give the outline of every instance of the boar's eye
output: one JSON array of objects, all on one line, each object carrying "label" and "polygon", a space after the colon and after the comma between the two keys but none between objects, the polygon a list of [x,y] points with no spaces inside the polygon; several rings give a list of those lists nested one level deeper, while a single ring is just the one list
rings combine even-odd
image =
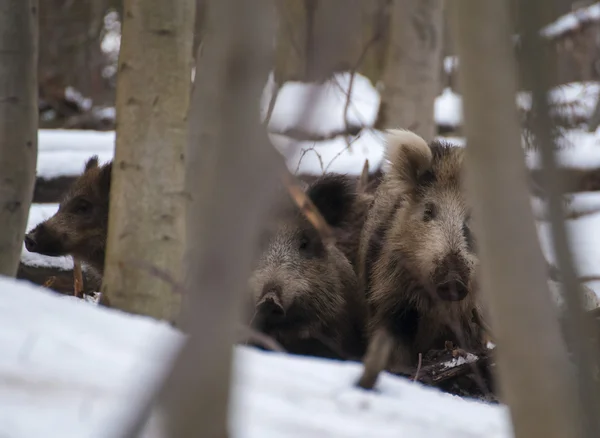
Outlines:
[{"label": "boar's eye", "polygon": [[302,250],[307,250],[309,246],[310,243],[309,238],[307,235],[303,234],[300,238],[299,245],[299,249]]},{"label": "boar's eye", "polygon": [[300,236],[298,243],[299,250],[303,257],[308,258],[312,258],[319,257],[323,255],[324,248],[318,236],[310,232],[304,231]]},{"label": "boar's eye", "polygon": [[428,222],[436,218],[437,212],[436,206],[432,203],[426,203],[423,215],[423,221]]},{"label": "boar's eye", "polygon": [[92,204],[88,201],[84,199],[78,199],[74,205],[73,209],[73,213],[80,214],[85,214],[91,211],[92,207]]}]

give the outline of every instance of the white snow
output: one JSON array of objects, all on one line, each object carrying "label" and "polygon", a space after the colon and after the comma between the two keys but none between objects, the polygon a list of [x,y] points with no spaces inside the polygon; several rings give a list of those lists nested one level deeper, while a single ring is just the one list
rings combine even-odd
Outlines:
[{"label": "white snow", "polygon": [[446,73],[446,74],[450,74],[459,67],[459,60],[458,56],[446,56],[443,61],[444,69]]},{"label": "white snow", "polygon": [[356,136],[347,138],[342,136],[329,140],[317,142],[311,141],[297,141],[285,136],[275,134],[271,134],[270,138],[275,147],[286,157],[288,168],[293,172],[318,175],[327,172],[345,173],[353,175],[360,175],[366,159],[368,158],[371,171],[379,167],[383,159],[384,149],[383,132],[375,130],[365,129]]},{"label": "white snow", "polygon": [[111,131],[103,132],[93,131],[50,129],[39,129],[38,134],[38,145],[37,176],[49,179],[61,176],[74,176],[82,173],[86,161],[93,155],[97,155],[102,163],[110,161],[114,154],[115,132]]},{"label": "white snow", "polygon": [[554,22],[542,29],[540,33],[545,37],[554,38],[579,27],[583,24],[587,22],[600,20],[600,1],[587,7],[581,8],[560,17]]},{"label": "white snow", "polygon": [[445,88],[440,96],[435,100],[434,107],[434,119],[438,125],[447,126],[459,126],[462,122],[462,99],[459,95],[455,93],[449,88]]},{"label": "white snow", "polygon": [[[0,436],[14,438],[97,438],[111,436],[135,408],[134,403],[155,386],[156,377],[162,374],[183,340],[182,335],[166,324],[144,317],[130,315],[71,299],[66,299],[24,282],[0,278],[0,349]],[[384,372],[378,384],[378,392],[367,392],[352,387],[361,371],[359,364],[255,351],[245,347],[236,347],[230,422],[233,438],[313,437],[376,438],[404,436],[414,438],[436,437],[441,438],[508,438],[513,436],[506,407],[462,399]]]},{"label": "white snow", "polygon": [[[337,74],[331,79],[322,84],[309,84],[290,81],[283,84],[278,94],[269,125],[269,129],[274,132],[283,133],[292,128],[298,130],[321,136],[328,136],[336,132],[344,132],[347,126],[374,126],[380,102],[380,95],[367,77],[356,73],[351,87],[352,74],[348,72]],[[276,89],[273,74],[270,74],[262,96],[261,105],[261,114],[263,121],[266,116],[271,98]],[[344,113],[350,93],[350,99],[347,114]]]}]

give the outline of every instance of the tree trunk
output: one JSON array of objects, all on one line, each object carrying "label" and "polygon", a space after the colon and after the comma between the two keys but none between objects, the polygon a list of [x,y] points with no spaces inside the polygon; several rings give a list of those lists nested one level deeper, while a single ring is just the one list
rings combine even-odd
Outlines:
[{"label": "tree trunk", "polygon": [[191,52],[192,48],[194,13],[194,0],[167,2],[160,0],[126,0],[124,6],[124,18],[117,84],[117,130],[115,158],[113,163],[106,264],[103,288],[113,306],[126,311],[167,319],[173,319],[180,299],[166,282],[158,280],[150,271],[152,267],[162,269],[175,278],[180,278],[185,237],[184,152],[186,137],[186,123],[190,91]]},{"label": "tree trunk", "polygon": [[436,133],[436,127],[434,119],[434,102],[439,92],[441,77],[441,60],[443,44],[443,20],[444,0],[398,0],[393,3],[391,14],[390,39],[382,82],[382,100],[377,123],[377,128],[402,128],[412,130],[428,141],[432,140]]},{"label": "tree trunk", "polygon": [[111,0],[42,0],[40,4],[39,63],[38,71],[42,95],[50,95],[70,85],[86,97],[91,97],[96,103],[107,104],[114,102],[114,95],[107,80],[102,75],[102,71],[106,64],[106,60],[101,48],[101,35],[104,24],[104,17],[110,5]]},{"label": "tree trunk", "polygon": [[460,78],[464,101],[465,126],[467,137],[467,183],[473,206],[477,240],[481,263],[481,287],[488,308],[497,345],[497,360],[501,394],[510,409],[516,438],[581,437],[582,432],[575,381],[546,280],[546,266],[540,249],[528,192],[525,162],[515,105],[516,71],[510,33],[507,4],[494,1],[464,0],[453,4],[453,31],[461,63]]},{"label": "tree trunk", "polygon": [[0,0],[0,82],[2,89],[0,93],[0,223],[2,227],[0,235],[0,274],[13,277],[17,273],[35,180],[37,156],[37,128],[38,124],[37,75],[38,0]]},{"label": "tree trunk", "polygon": [[[361,51],[361,33],[356,31],[355,24],[360,22],[360,15],[369,16],[369,10],[373,16],[372,0],[277,0],[278,26],[276,44],[275,79],[279,85],[287,81],[319,82],[326,80],[335,72],[353,70],[357,68]],[[330,19],[342,21],[344,30],[340,35],[332,35],[328,28],[333,25]],[[338,49],[333,53],[323,49],[323,45],[333,45]],[[371,34],[375,30],[365,28],[365,35]]]}]

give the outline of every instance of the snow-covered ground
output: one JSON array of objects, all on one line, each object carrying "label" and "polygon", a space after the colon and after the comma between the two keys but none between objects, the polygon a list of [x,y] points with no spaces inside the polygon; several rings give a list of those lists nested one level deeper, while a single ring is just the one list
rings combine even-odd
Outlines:
[{"label": "snow-covered ground", "polygon": [[[24,282],[0,278],[0,347],[0,437],[15,438],[109,438],[135,408],[134,403],[152,387],[183,339],[181,334],[166,324],[104,308],[97,307],[70,297],[61,297]],[[512,436],[506,408],[463,399],[387,374],[382,375],[377,393],[369,393],[352,387],[360,372],[360,364],[261,352],[244,347],[236,347],[230,424],[232,436],[241,438],[318,437],[376,438],[404,436],[414,438],[508,438]]]}]

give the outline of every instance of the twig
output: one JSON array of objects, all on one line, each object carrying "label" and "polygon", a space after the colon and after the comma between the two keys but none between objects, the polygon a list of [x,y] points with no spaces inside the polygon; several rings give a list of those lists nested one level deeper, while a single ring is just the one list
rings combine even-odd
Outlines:
[{"label": "twig", "polygon": [[286,353],[286,350],[273,338],[261,332],[256,330],[251,327],[243,325],[238,325],[238,333],[240,337],[246,339],[246,343],[250,341],[264,348],[274,351],[282,353]]},{"label": "twig", "polygon": [[369,161],[370,160],[366,159],[359,180],[357,190],[360,194],[366,192],[366,188],[368,184],[369,174]]},{"label": "twig", "polygon": [[422,353],[419,353],[418,358],[418,364],[416,372],[414,376],[413,381],[416,382],[418,378],[421,369],[422,363]]},{"label": "twig", "polygon": [[74,257],[73,260],[74,265],[73,269],[74,283],[74,295],[79,298],[83,298],[83,277],[82,272],[81,263],[78,259]]},{"label": "twig", "polygon": [[44,281],[43,287],[48,288],[49,288],[54,284],[56,280],[56,276],[49,276],[45,282]]},{"label": "twig", "polygon": [[263,122],[264,126],[268,128],[276,103],[281,87],[275,80],[275,76],[273,74],[273,79],[275,86],[275,88],[271,96],[268,107],[266,117],[265,115],[265,120]]},{"label": "twig", "polygon": [[296,179],[287,169],[283,171],[282,178],[283,182],[296,205],[318,232],[324,242],[334,242],[335,240],[332,230],[319,211],[296,181]]}]

